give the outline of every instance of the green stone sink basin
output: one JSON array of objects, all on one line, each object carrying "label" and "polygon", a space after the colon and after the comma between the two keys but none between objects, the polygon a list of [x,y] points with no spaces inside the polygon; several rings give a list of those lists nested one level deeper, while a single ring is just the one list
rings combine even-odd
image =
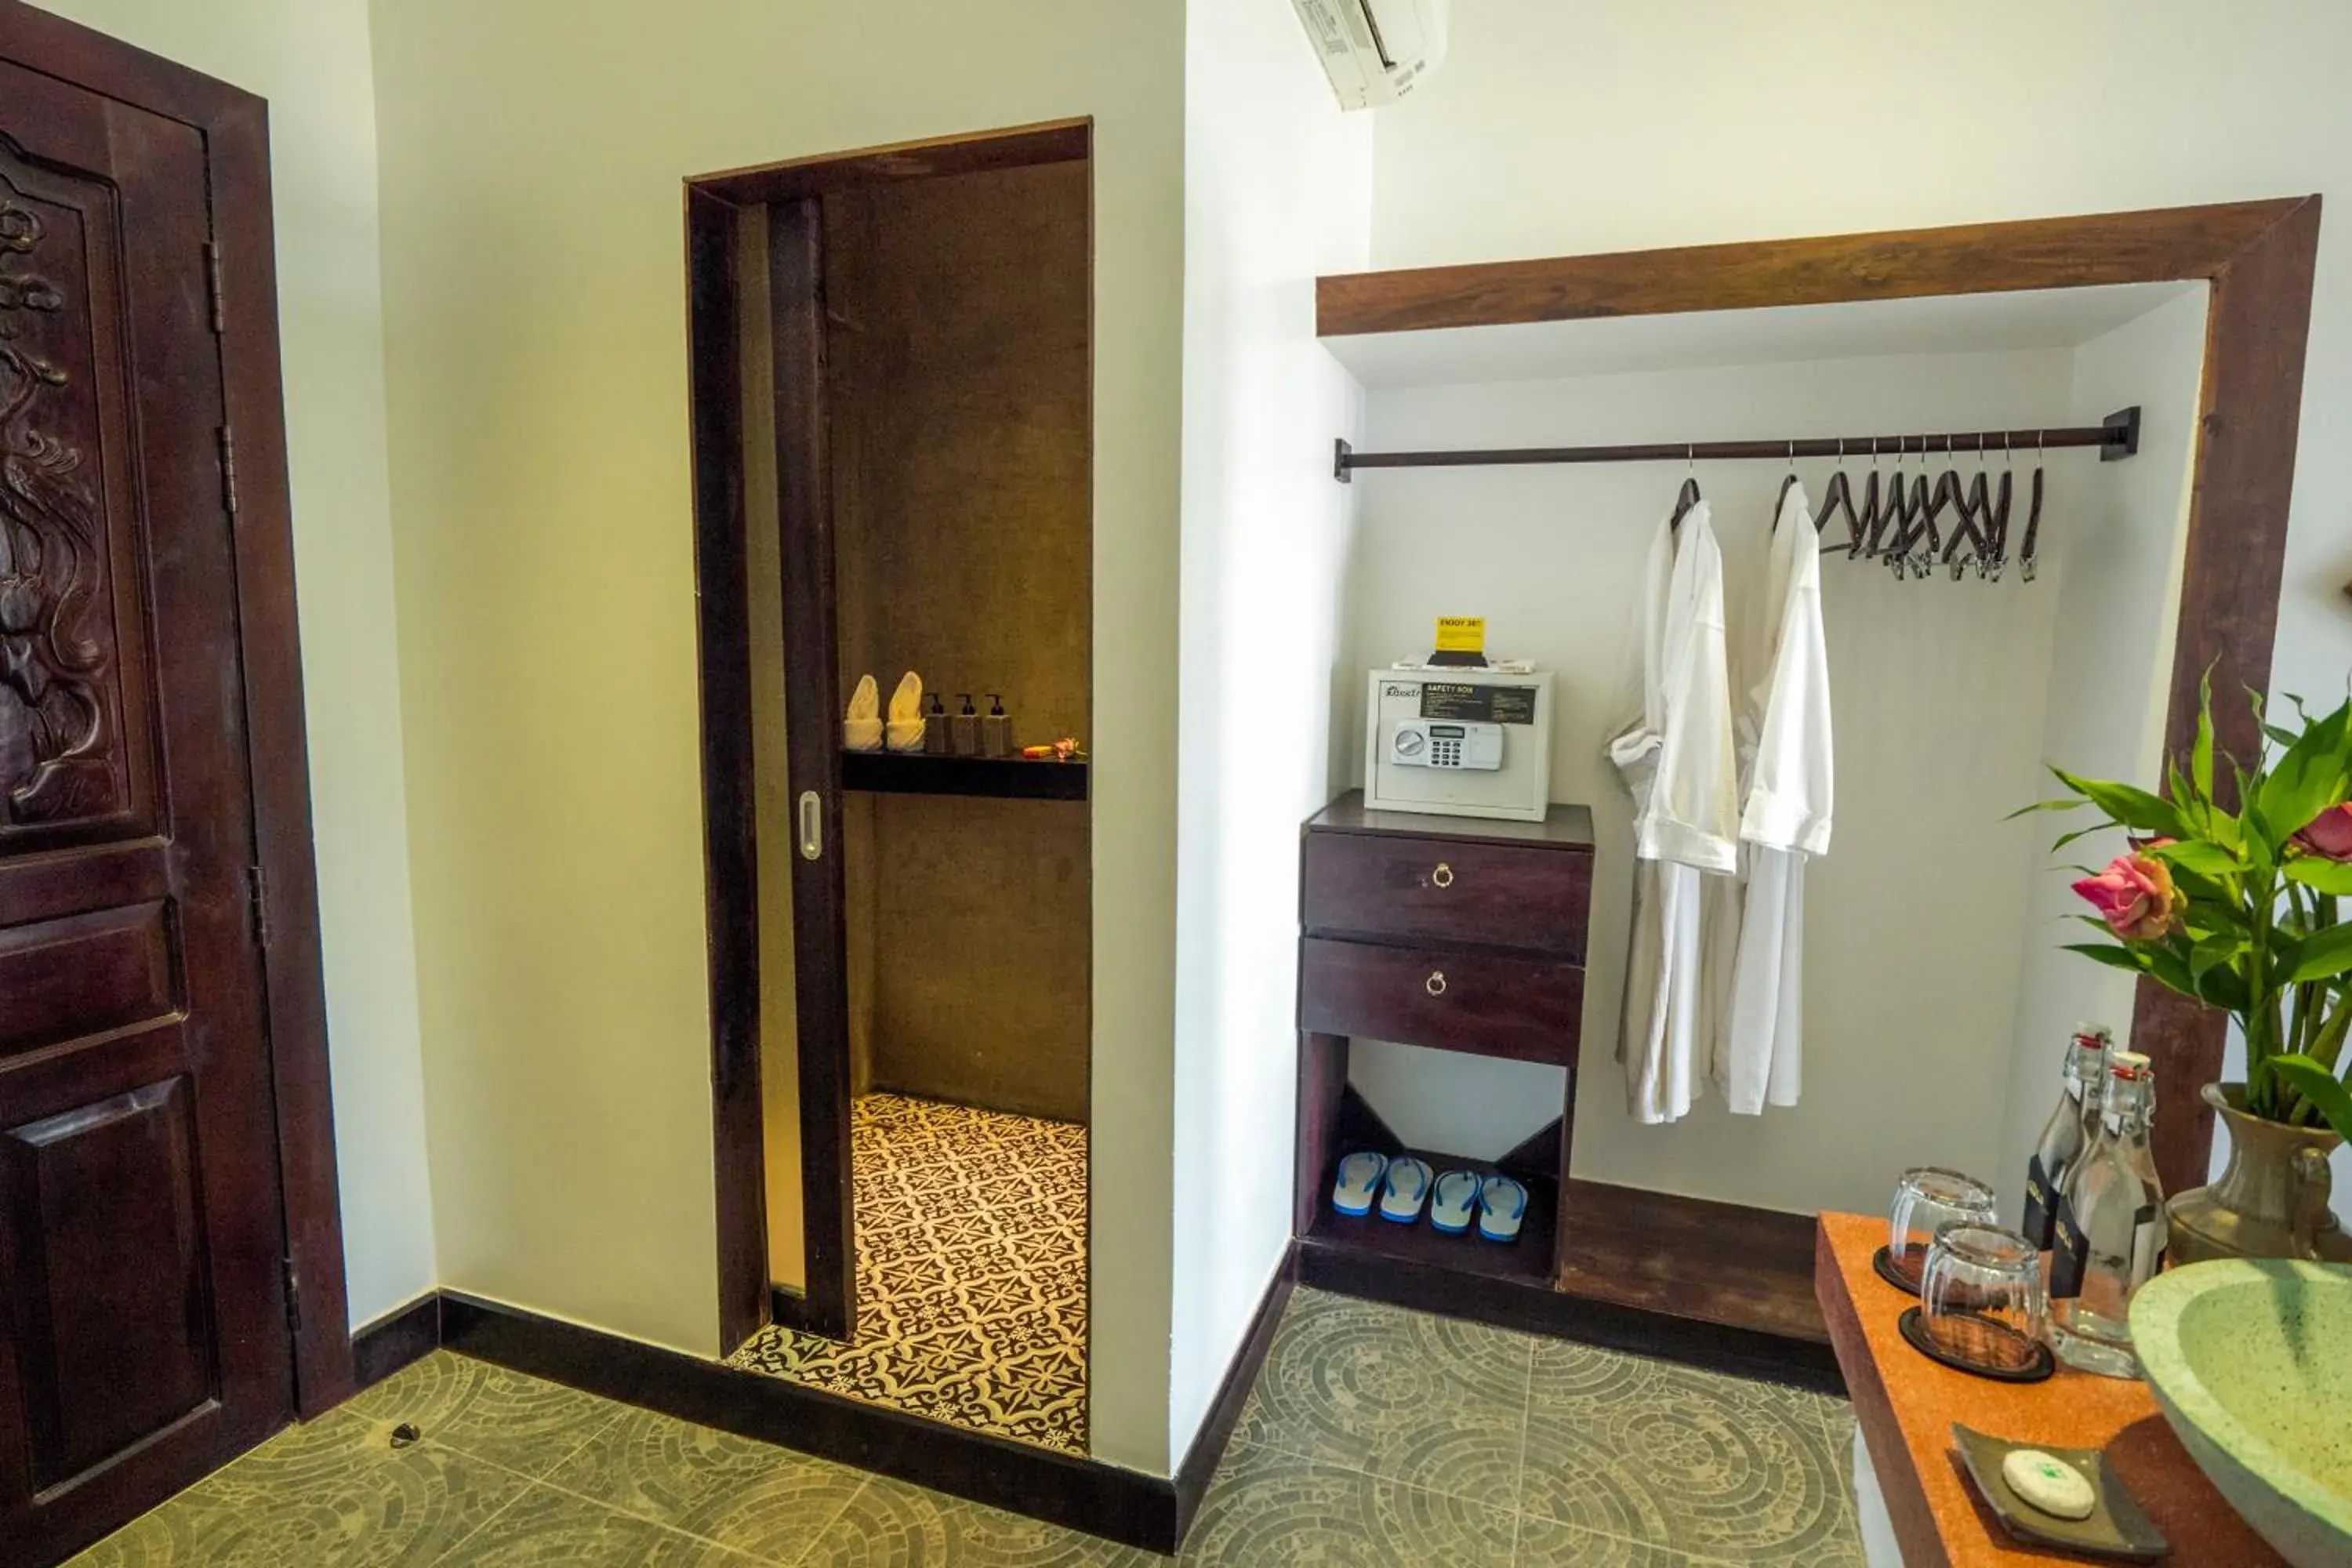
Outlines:
[{"label": "green stone sink basin", "polygon": [[2171,1427],[2205,1474],[2252,1527],[2296,1568],[2342,1568],[2352,1562],[2352,1268],[2291,1261],[2227,1259],[2193,1264],[2157,1276],[2136,1295],[2128,1313],[2136,1352]]}]

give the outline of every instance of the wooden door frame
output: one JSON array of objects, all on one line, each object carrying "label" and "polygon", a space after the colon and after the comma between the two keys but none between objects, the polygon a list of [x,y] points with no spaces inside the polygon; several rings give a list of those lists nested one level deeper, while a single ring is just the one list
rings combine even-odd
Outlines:
[{"label": "wooden door frame", "polygon": [[266,100],[255,95],[16,0],[0,0],[0,58],[191,127],[203,138],[219,258],[216,275],[226,330],[218,335],[226,417],[233,433],[234,554],[257,867],[256,885],[289,1289],[290,1347],[298,1412],[307,1419],[338,1405],[353,1391],[353,1373],[335,1153],[280,372]]},{"label": "wooden door frame", "polygon": [[[1318,332],[1322,337],[1621,316],[1738,310],[2154,282],[2206,281],[2210,291],[2186,556],[2165,730],[2168,754],[2193,741],[2201,679],[2210,668],[2216,691],[2268,690],[2296,447],[2321,203],[2315,195],[2278,200],[1907,230],[1326,276],[1318,279]],[[2143,977],[2137,986],[2131,1045],[2155,1061],[2160,1081],[2190,1087],[2221,1076],[2228,1019]],[[2157,1167],[2168,1191],[2203,1184],[2208,1173],[2214,1113],[2198,1097],[2181,1093],[2155,1125]],[[2243,707],[2225,700],[2214,719],[2223,749],[2255,755],[2262,739]]]},{"label": "wooden door frame", "polygon": [[[1093,121],[1080,118],[835,153],[690,177],[684,184],[700,681],[720,1339],[729,1353],[771,1321],[839,1338],[855,1317],[855,1262],[849,1123],[851,1087],[845,1026],[824,1030],[841,1048],[799,1052],[803,1231],[810,1242],[803,1295],[770,1289],[761,1073],[756,834],[747,591],[737,234],[742,222],[767,222],[770,210],[871,184],[1089,159]],[[777,349],[779,491],[790,560],[794,540],[830,539],[823,485],[792,478],[787,446],[812,451],[822,446],[823,412],[799,398],[803,429],[787,431],[783,401],[788,375],[804,383],[822,359],[822,324],[810,316]],[[813,942],[839,942],[839,932],[795,932],[803,963]],[[832,799],[841,796],[837,747],[826,745]],[[830,705],[814,731],[832,735]]]}]

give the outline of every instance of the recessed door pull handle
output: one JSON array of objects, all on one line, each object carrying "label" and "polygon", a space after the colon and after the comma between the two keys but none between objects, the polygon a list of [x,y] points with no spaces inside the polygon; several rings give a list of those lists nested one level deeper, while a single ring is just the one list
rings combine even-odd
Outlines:
[{"label": "recessed door pull handle", "polygon": [[806,791],[800,795],[798,804],[799,818],[799,852],[805,860],[814,861],[820,859],[824,852],[821,795],[815,791]]}]

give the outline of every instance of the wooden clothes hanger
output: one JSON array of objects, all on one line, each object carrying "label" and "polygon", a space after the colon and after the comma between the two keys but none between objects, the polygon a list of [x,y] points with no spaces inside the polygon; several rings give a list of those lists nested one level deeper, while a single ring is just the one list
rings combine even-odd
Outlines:
[{"label": "wooden clothes hanger", "polygon": [[1956,582],[1961,579],[1969,563],[1974,563],[1980,578],[1985,575],[1990,542],[1989,528],[1990,509],[1988,489],[1988,477],[1983,468],[1983,437],[1979,435],[1979,467],[1958,502],[1959,523],[1944,548],[1942,559]]},{"label": "wooden clothes hanger", "polygon": [[1912,523],[1911,504],[1901,466],[1904,450],[1899,437],[1895,464],[1885,496],[1874,511],[1865,555],[1880,558],[1899,548],[1909,533]]},{"label": "wooden clothes hanger", "polygon": [[1849,480],[1843,468],[1844,455],[1843,439],[1839,443],[1838,466],[1825,488],[1822,508],[1814,519],[1818,532],[1825,532],[1830,519],[1842,510],[1848,524],[1848,553],[1852,553],[1862,538],[1862,525],[1853,507]]},{"label": "wooden clothes hanger", "polygon": [[2038,439],[2036,467],[2031,482],[2030,509],[2019,555],[2019,563],[2021,581],[2033,582],[2038,570],[2038,536],[2042,507],[2044,483],[2041,444]]},{"label": "wooden clothes hanger", "polygon": [[1680,523],[1687,514],[1703,499],[1695,476],[1695,449],[1686,450],[1686,464],[1692,465],[1693,470],[1681,486],[1675,505],[1670,518],[1670,531],[1678,530]]},{"label": "wooden clothes hanger", "polygon": [[[1942,555],[1945,548],[1937,522],[1946,509],[1962,503],[1961,489],[1956,475],[1948,466],[1931,486],[1924,472],[1914,483],[1913,500],[1914,530],[1910,539],[1911,550],[1893,552],[1892,568],[1899,578],[1906,569],[1916,577],[1926,578]],[[1951,451],[1948,437],[1947,454],[1948,464]],[[1923,437],[1923,458],[1927,444]]]}]

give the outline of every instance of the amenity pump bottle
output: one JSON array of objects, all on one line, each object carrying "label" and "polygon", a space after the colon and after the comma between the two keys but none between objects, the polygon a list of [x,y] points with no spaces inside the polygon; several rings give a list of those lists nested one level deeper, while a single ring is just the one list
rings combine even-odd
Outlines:
[{"label": "amenity pump bottle", "polygon": [[979,731],[980,720],[971,694],[959,694],[961,706],[961,710],[949,721],[950,753],[962,758],[979,755]]},{"label": "amenity pump bottle", "polygon": [[925,716],[926,721],[922,747],[924,753],[933,755],[947,755],[950,752],[949,716],[939,695],[935,692],[929,695],[929,706]]},{"label": "amenity pump bottle", "polygon": [[2080,1370],[2118,1378],[2139,1377],[2127,1317],[2131,1296],[2161,1268],[2167,1236],[2161,1187],[2153,1166],[2147,1130],[2156,1088],[2148,1058],[2123,1050],[2111,1056],[2098,1140],[2080,1160],[2063,1186],[2053,1237],[2051,1279],[2053,1347],[2061,1360]]},{"label": "amenity pump bottle", "polygon": [[982,755],[992,758],[1010,758],[1013,753],[1009,716],[1004,710],[1000,694],[991,693],[992,708],[980,721],[980,748]]},{"label": "amenity pump bottle", "polygon": [[2113,1034],[2105,1025],[2078,1024],[2070,1038],[2063,1070],[2064,1093],[2042,1131],[2029,1163],[2021,1233],[2040,1250],[2049,1251],[2063,1184],[2087,1147],[2096,1125],[2103,1092],[2105,1057]]}]

